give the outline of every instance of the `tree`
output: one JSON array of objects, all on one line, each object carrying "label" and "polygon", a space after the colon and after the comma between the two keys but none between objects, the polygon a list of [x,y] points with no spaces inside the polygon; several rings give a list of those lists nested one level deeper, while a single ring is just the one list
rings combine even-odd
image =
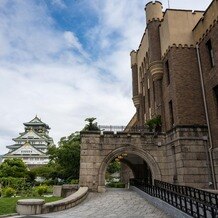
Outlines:
[{"label": "tree", "polygon": [[[74,179],[78,179],[79,177],[80,159],[80,134],[77,132],[66,137],[62,137],[59,142],[58,147],[52,146],[51,145],[48,149],[48,153],[50,158],[50,162],[47,167],[41,168],[36,169],[36,174],[48,179],[48,177],[49,177],[53,179],[58,178],[63,179],[68,181]],[[83,131],[97,131],[101,130],[98,127],[97,122],[93,122],[97,119],[92,117],[93,118],[88,118],[84,121],[88,122],[83,129]]]},{"label": "tree", "polygon": [[58,177],[58,170],[56,165],[54,164],[48,164],[40,166],[39,166],[32,169],[31,168],[31,172],[35,174],[36,176],[41,177],[47,179],[54,179]]},{"label": "tree", "polygon": [[23,178],[28,178],[29,176],[28,170],[26,165],[25,164],[22,160],[17,158],[12,158],[14,159],[6,159],[0,166],[0,177],[6,177]]},{"label": "tree", "polygon": [[116,172],[119,172],[121,170],[121,166],[120,162],[118,162],[114,160],[108,165],[107,169],[107,173],[108,171],[111,175],[112,174]]},{"label": "tree", "polygon": [[48,153],[50,156],[50,164],[51,164],[56,167],[58,179],[59,178],[67,180],[74,179],[78,179],[79,177],[80,156],[80,135],[77,133],[72,133],[70,136],[66,137],[62,137],[59,142],[59,147],[57,147],[53,146],[48,149]]},{"label": "tree", "polygon": [[83,131],[100,131],[99,126],[98,128],[97,122],[93,123],[93,122],[97,119],[93,117],[91,118],[86,118],[85,121],[89,123],[88,124],[87,123],[83,129]]}]

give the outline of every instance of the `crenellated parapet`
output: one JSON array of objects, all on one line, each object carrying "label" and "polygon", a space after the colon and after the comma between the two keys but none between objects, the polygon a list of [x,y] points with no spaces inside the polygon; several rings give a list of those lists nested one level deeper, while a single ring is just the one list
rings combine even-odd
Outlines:
[{"label": "crenellated parapet", "polygon": [[146,16],[146,20],[147,24],[152,21],[156,20],[161,21],[163,19],[162,4],[161,2],[157,1],[153,2],[150,2],[146,4],[145,8]]},{"label": "crenellated parapet", "polygon": [[130,54],[131,58],[131,67],[135,65],[137,65],[137,52],[134,50],[132,50]]},{"label": "crenellated parapet", "polygon": [[197,24],[194,28],[193,31],[195,42],[198,42],[202,40],[215,25],[218,21],[218,0],[214,0],[205,12]]},{"label": "crenellated parapet", "polygon": [[169,9],[165,12],[163,20],[159,29],[160,40],[161,46],[161,54],[162,58],[166,55],[167,51],[173,46],[180,48],[192,47],[196,44],[194,38],[193,29],[198,22],[201,18],[203,14],[203,12],[199,11],[183,10]]}]

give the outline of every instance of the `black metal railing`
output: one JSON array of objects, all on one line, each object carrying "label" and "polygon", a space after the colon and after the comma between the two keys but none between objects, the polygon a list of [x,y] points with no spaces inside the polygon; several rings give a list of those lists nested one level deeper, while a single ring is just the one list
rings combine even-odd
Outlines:
[{"label": "black metal railing", "polygon": [[163,188],[174,192],[180,193],[184,195],[188,196],[192,198],[194,198],[204,203],[205,202],[214,206],[218,206],[218,194],[213,193],[199,189],[193,188],[194,187],[185,186],[175,185],[161,181],[157,180],[154,180],[154,185],[157,187]]},{"label": "black metal railing", "polygon": [[150,132],[148,128],[149,127],[143,126],[130,127],[126,126],[120,126],[104,125],[100,125],[98,126],[101,131],[106,131],[121,132],[146,132],[146,133]]},{"label": "black metal railing", "polygon": [[150,195],[158,198],[179,209],[184,212],[193,217],[200,218],[218,218],[218,211],[217,198],[218,198],[217,194],[212,193],[190,187],[174,185],[156,180],[155,179],[154,185],[147,185],[142,180],[132,179],[129,183],[133,186],[135,186]]}]

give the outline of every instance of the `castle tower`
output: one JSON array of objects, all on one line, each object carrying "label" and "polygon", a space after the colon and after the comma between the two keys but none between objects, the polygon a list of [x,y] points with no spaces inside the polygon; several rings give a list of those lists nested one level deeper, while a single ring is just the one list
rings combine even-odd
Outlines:
[{"label": "castle tower", "polygon": [[134,49],[130,54],[131,58],[131,62],[132,76],[132,93],[134,106],[136,107],[136,113],[138,117],[140,114],[140,99],[139,92],[138,88],[139,90],[138,79],[138,70],[137,57],[137,53]]},{"label": "castle tower", "polygon": [[149,85],[151,87],[150,98],[152,99],[151,104],[151,112],[153,116],[162,115],[161,107],[162,103],[162,88],[163,68],[163,64],[161,60],[161,47],[160,40],[159,27],[163,18],[162,5],[162,3],[158,1],[154,1],[156,2],[150,2],[146,5],[145,9],[146,15],[146,19],[148,34],[149,51],[148,56],[148,65],[150,74]]},{"label": "castle tower", "polygon": [[3,160],[11,158],[19,158],[23,160],[27,165],[29,167],[31,167],[46,164],[49,162],[49,157],[46,152],[49,145],[53,145],[54,144],[53,139],[49,136],[49,132],[48,132],[50,128],[47,124],[43,122],[36,116],[35,118],[28,122],[24,123],[25,129],[25,131],[15,138],[13,140],[15,143],[12,145],[6,146],[9,150],[9,152],[3,156]]}]

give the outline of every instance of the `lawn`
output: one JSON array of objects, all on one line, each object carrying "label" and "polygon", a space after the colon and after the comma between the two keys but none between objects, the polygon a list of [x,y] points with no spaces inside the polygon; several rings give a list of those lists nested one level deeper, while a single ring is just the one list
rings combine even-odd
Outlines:
[{"label": "lawn", "polygon": [[[13,197],[9,198],[5,197],[1,197],[3,198],[0,198],[0,215],[15,213],[16,213],[16,202],[20,199],[25,199],[22,197]],[[44,202],[49,202],[56,201],[62,199],[61,197],[56,197],[52,196],[54,197],[30,197],[32,198],[43,199],[46,201]]]}]

